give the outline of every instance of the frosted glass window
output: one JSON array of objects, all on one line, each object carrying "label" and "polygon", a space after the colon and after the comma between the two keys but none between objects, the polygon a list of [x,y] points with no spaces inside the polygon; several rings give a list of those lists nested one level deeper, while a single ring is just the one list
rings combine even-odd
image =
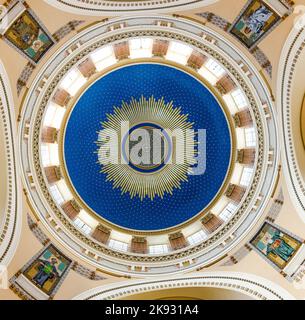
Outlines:
[{"label": "frosted glass window", "polygon": [[214,60],[213,59],[209,59],[206,63],[205,66],[206,68],[218,78],[219,78],[225,74],[225,69],[218,63]]},{"label": "frosted glass window", "polygon": [[176,42],[171,42],[167,53],[166,57],[168,60],[172,60],[181,64],[186,65],[187,62],[193,50],[192,48],[183,44]]},{"label": "frosted glass window", "polygon": [[50,103],[47,108],[47,109],[44,120],[44,126],[51,126],[51,124],[53,120],[54,114],[55,116],[56,108],[57,108],[56,104],[52,103]]},{"label": "frosted glass window", "polygon": [[198,70],[198,73],[207,80],[210,84],[215,85],[217,83],[218,79],[217,77],[204,66],[202,67]]},{"label": "frosted glass window", "polygon": [[149,246],[149,253],[152,254],[163,254],[168,252],[169,250],[168,251],[168,246],[166,245],[152,245],[154,246]]},{"label": "frosted glass window", "polygon": [[133,39],[129,41],[130,53],[130,58],[140,58],[151,57],[152,55],[153,39],[147,38],[140,38],[136,39]]},{"label": "frosted glass window", "polygon": [[54,103],[50,103],[47,108],[47,109],[44,120],[44,126],[55,127],[53,128],[60,129],[62,121],[63,118],[66,111],[65,108],[58,106]]},{"label": "frosted glass window", "polygon": [[56,144],[48,144],[49,152],[50,161],[50,165],[54,165],[56,166],[60,164],[59,157],[58,149],[58,145]]},{"label": "frosted glass window", "polygon": [[239,89],[238,89],[231,93],[231,94],[238,108],[241,109],[242,109],[249,105],[248,104],[245,96],[243,92]]},{"label": "frosted glass window", "polygon": [[58,145],[56,144],[42,144],[41,147],[40,151],[42,163],[43,167],[51,166],[52,165],[56,166],[60,164],[59,161],[58,149]]},{"label": "frosted glass window", "polygon": [[230,220],[234,214],[236,210],[237,206],[231,203],[220,213],[219,218],[226,222]]},{"label": "frosted glass window", "polygon": [[96,67],[97,71],[100,71],[116,63],[117,61],[116,56],[115,58],[114,52],[112,46],[108,46],[98,50],[91,54],[91,58]]},{"label": "frosted glass window", "polygon": [[82,219],[77,218],[74,220],[74,224],[82,231],[86,234],[87,234],[87,235],[91,233],[92,229],[91,227],[90,227],[81,220]]},{"label": "frosted glass window", "polygon": [[73,69],[63,78],[63,79],[60,85],[60,86],[68,92],[70,93],[70,95],[74,96],[78,91],[86,82],[87,81],[84,77],[80,72],[79,70]]},{"label": "frosted glass window", "polygon": [[197,232],[194,234],[188,237],[187,239],[190,244],[190,245],[194,245],[199,243],[206,239],[207,238],[207,234],[202,230],[198,231],[200,232]]},{"label": "frosted glass window", "polygon": [[64,199],[61,194],[57,186],[55,185],[51,186],[50,187],[50,192],[53,198],[58,205],[62,205],[64,203]]},{"label": "frosted glass window", "polygon": [[128,252],[128,244],[123,242],[112,239],[109,242],[109,247],[113,248],[113,249],[126,252],[127,250]]},{"label": "frosted glass window", "polygon": [[239,149],[244,149],[246,146],[245,136],[245,132],[244,128],[236,128],[237,147]]},{"label": "frosted glass window", "polygon": [[41,148],[41,158],[43,167],[45,167],[49,165],[50,164],[50,160],[49,149],[47,145],[42,145]]},{"label": "frosted glass window", "polygon": [[227,94],[223,96],[223,98],[231,114],[234,114],[238,112],[239,110],[239,109],[236,104],[231,94]]},{"label": "frosted glass window", "polygon": [[63,180],[59,180],[61,181],[57,182],[57,186],[59,190],[65,201],[68,201],[72,199],[73,197],[65,181]]},{"label": "frosted glass window", "polygon": [[256,138],[255,129],[253,128],[246,128],[245,131],[245,136],[246,146],[248,147],[252,147],[256,145]]},{"label": "frosted glass window", "polygon": [[244,168],[241,179],[240,184],[243,186],[248,186],[250,183],[253,173],[253,168]]},{"label": "frosted glass window", "polygon": [[86,235],[87,233],[87,235],[91,233],[92,229],[92,228],[85,224],[84,225],[82,228],[82,230]]}]

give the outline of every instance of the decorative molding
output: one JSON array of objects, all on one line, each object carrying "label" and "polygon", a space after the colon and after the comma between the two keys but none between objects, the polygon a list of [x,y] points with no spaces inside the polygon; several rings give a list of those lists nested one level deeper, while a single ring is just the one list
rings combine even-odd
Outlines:
[{"label": "decorative molding", "polygon": [[208,22],[221,29],[227,32],[230,27],[231,27],[231,23],[225,19],[211,12],[207,11],[208,12],[199,13],[195,14],[198,16],[206,19],[207,21]]},{"label": "decorative molding", "polygon": [[281,211],[284,204],[284,197],[283,190],[281,189],[277,197],[271,207],[266,218],[266,220],[271,221],[269,222],[274,223],[279,215]]},{"label": "decorative molding", "polygon": [[84,4],[84,0],[44,0],[49,4],[57,8],[74,14],[98,16],[103,15],[108,15],[135,14],[144,13],[145,11],[154,12],[160,12],[186,10],[211,5],[219,0],[147,0],[125,0],[120,1],[114,0],[97,0],[88,2],[87,0]]},{"label": "decorative molding", "polygon": [[22,209],[21,194],[21,187],[18,178],[18,170],[16,156],[16,133],[17,135],[16,120],[14,110],[14,105],[11,90],[9,86],[9,80],[5,68],[0,60],[0,115],[4,131],[1,139],[4,139],[4,144],[5,148],[4,152],[6,157],[7,183],[7,201],[6,206],[4,209],[4,217],[2,221],[0,221],[0,264],[8,265],[12,258],[19,242],[21,230]]},{"label": "decorative molding", "polygon": [[112,284],[90,290],[81,294],[74,298],[74,300],[117,300],[143,293],[171,289],[204,287],[213,288],[226,289],[241,293],[252,299],[259,300],[294,300],[295,298],[283,288],[276,284],[266,279],[256,276],[244,273],[226,272],[208,272],[206,273],[199,273],[195,275],[191,275],[175,278],[163,278],[152,281],[127,281],[123,283]]},{"label": "decorative molding", "polygon": [[98,274],[97,275],[97,271],[93,271],[82,265],[76,262],[74,262],[71,269],[80,275],[90,280],[99,281],[105,280],[106,278]]},{"label": "decorative molding", "polygon": [[29,61],[22,71],[17,81],[17,95],[19,96],[23,88],[26,86],[29,79],[33,73],[36,66],[34,65],[30,62]]},{"label": "decorative molding", "polygon": [[299,215],[305,223],[305,182],[300,168],[298,164],[297,153],[295,149],[293,133],[293,123],[292,118],[294,110],[292,102],[292,87],[294,83],[294,78],[300,57],[305,48],[305,27],[297,28],[298,24],[293,28],[283,48],[279,64],[277,84],[277,101],[280,118],[280,123],[282,147],[283,169],[284,174],[288,187],[288,192]]},{"label": "decorative molding", "polygon": [[222,265],[223,266],[232,266],[239,263],[242,260],[252,251],[252,248],[247,244],[246,244],[235,253],[228,258]]},{"label": "decorative molding", "polygon": [[58,42],[64,38],[72,32],[76,30],[76,26],[77,27],[83,24],[86,21],[80,20],[73,20],[71,21],[70,21],[65,25],[58,29],[52,36],[56,42]]}]

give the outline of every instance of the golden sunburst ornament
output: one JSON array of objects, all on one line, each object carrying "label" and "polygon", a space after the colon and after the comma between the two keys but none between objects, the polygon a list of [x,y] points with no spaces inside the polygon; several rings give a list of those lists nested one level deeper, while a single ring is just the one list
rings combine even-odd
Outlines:
[{"label": "golden sunburst ornament", "polygon": [[181,114],[181,108],[175,108],[172,102],[165,102],[163,98],[158,100],[153,97],[148,99],[142,97],[138,100],[132,99],[129,103],[123,102],[121,107],[114,107],[114,113],[107,116],[107,121],[102,123],[102,129],[99,133],[97,142],[98,148],[98,161],[101,166],[101,172],[107,175],[107,181],[113,182],[113,187],[120,189],[123,193],[129,193],[131,198],[138,197],[142,200],[147,197],[152,200],[158,196],[162,199],[166,193],[173,194],[174,189],[181,188],[181,184],[188,181],[188,176],[191,172],[193,166],[196,162],[196,149],[195,134],[192,129],[193,124],[188,121],[188,115]]}]

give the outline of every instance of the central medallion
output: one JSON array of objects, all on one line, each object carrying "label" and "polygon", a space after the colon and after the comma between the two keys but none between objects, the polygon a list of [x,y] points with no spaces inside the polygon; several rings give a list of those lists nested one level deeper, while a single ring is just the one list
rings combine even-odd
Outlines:
[{"label": "central medallion", "polygon": [[[122,146],[122,155],[125,162],[136,171],[143,173],[153,173],[161,170],[170,159],[172,147],[172,142],[170,137],[164,130],[163,128],[155,124],[149,123],[140,123],[129,130],[123,139]],[[140,148],[136,147],[140,144]]]},{"label": "central medallion", "polygon": [[[120,228],[142,232],[163,232],[194,220],[212,208],[227,186],[232,169],[235,145],[235,139],[232,120],[222,100],[204,80],[187,69],[162,60],[158,63],[149,61],[137,63],[130,62],[125,65],[116,67],[101,76],[82,92],[68,111],[63,125],[60,146],[62,153],[63,173],[76,200],[84,210],[100,217],[103,223],[115,228]],[[202,128],[206,131],[206,162],[204,174],[198,174],[198,163],[201,163],[201,144],[198,134]]]},{"label": "central medallion", "polygon": [[[173,106],[173,102],[165,102],[163,98],[158,100],[153,97],[148,99],[142,97],[138,100],[133,99],[128,103],[124,102],[120,108],[115,107],[113,114],[107,116],[107,121],[102,123],[103,130],[99,131],[98,147],[98,159],[102,167],[101,171],[107,175],[107,180],[112,182],[114,188],[118,188],[124,193],[129,193],[131,198],[138,196],[142,201],[146,196],[152,200],[157,196],[163,198],[165,193],[172,194],[176,188],[181,188],[181,184],[188,181],[188,176],[191,172],[193,166],[196,162],[196,143],[192,123],[188,122],[188,116],[181,113],[181,109]],[[114,155],[109,158],[110,154]]]}]

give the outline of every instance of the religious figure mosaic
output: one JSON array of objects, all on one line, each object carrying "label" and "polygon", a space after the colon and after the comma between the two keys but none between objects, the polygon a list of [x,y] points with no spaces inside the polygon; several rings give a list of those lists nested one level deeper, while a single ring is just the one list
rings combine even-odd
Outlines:
[{"label": "religious figure mosaic", "polygon": [[31,281],[35,285],[45,293],[50,296],[51,296],[60,281],[64,276],[66,274],[71,263],[71,260],[67,258],[59,251],[52,245],[50,245],[27,267],[23,273],[25,277]]},{"label": "religious figure mosaic", "polygon": [[41,25],[33,16],[29,11],[24,11],[9,28],[4,35],[7,40],[19,51],[32,61],[36,63],[41,59],[48,50],[54,43],[50,36],[48,34],[46,30]]},{"label": "religious figure mosaic", "polygon": [[272,8],[263,1],[259,0],[251,0],[248,4],[243,10],[241,14],[230,29],[230,33],[237,37],[247,48],[252,48],[265,36],[266,36],[277,23],[280,22],[281,18]]},{"label": "religious figure mosaic", "polygon": [[300,241],[291,236],[274,226],[268,223],[265,223],[261,230],[251,242],[254,247],[263,255],[274,264],[281,269],[285,268],[291,260],[302,244]]}]

